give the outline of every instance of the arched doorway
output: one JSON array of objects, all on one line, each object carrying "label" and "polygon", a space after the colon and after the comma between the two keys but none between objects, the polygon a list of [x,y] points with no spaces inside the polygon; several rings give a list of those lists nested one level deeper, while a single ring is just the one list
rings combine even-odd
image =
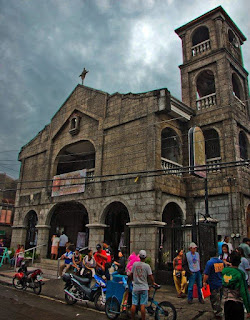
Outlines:
[{"label": "arched doorway", "polygon": [[88,213],[85,207],[81,204],[77,202],[66,202],[58,204],[54,207],[52,212],[50,224],[51,227],[49,237],[49,253],[50,255],[51,241],[52,235],[56,233],[60,236],[63,230],[68,237],[69,242],[79,247],[83,248],[88,246],[88,228],[86,228],[86,224],[89,222],[88,217]]},{"label": "arched doorway", "polygon": [[176,203],[172,202],[169,202],[165,207],[163,211],[162,217],[162,221],[168,224],[166,225],[170,227],[176,226],[180,226],[182,224],[183,214],[181,209]]},{"label": "arched doorway", "polygon": [[164,264],[172,263],[173,259],[176,255],[176,251],[181,248],[184,248],[183,239],[183,230],[182,225],[183,217],[183,213],[180,207],[174,202],[169,202],[165,207],[162,214],[162,221],[168,224],[161,230],[161,238],[160,242],[161,254],[161,260],[159,261],[164,261]]},{"label": "arched doorway", "polygon": [[36,212],[34,210],[30,210],[32,211],[29,211],[26,217],[26,223],[27,229],[25,245],[25,249],[28,249],[37,245],[37,231],[36,227],[38,220]]},{"label": "arched doorway", "polygon": [[128,210],[125,205],[120,202],[112,202],[105,210],[105,223],[108,227],[105,230],[105,238],[109,243],[114,252],[114,255],[117,256],[118,250],[122,249],[125,254],[128,255],[130,248],[130,240],[129,227],[125,224],[130,221],[129,214]]}]

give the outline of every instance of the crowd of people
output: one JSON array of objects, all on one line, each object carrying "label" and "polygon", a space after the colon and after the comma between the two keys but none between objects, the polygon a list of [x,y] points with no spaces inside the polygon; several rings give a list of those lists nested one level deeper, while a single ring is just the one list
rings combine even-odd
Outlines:
[{"label": "crowd of people", "polygon": [[[96,271],[100,276],[104,276],[108,280],[110,280],[110,269],[113,264],[116,273],[125,274],[125,259],[122,250],[119,250],[117,259],[114,258],[113,252],[107,241],[104,241],[102,245],[97,243],[96,247],[96,251],[93,255],[93,251],[89,249],[84,257],[80,254],[80,248],[75,248],[74,251],[74,246],[69,243],[65,242],[65,252],[60,256],[60,260],[65,261],[60,265],[59,272],[59,279],[61,278],[62,274],[67,272],[71,267],[74,273],[80,275],[89,277],[93,277]],[[52,255],[51,253],[51,258],[53,258]]]},{"label": "crowd of people", "polygon": [[223,313],[222,301],[224,301],[224,312],[225,320],[244,320],[244,307],[247,313],[247,318],[250,318],[250,299],[248,289],[249,285],[250,257],[250,239],[244,238],[242,244],[234,250],[232,245],[229,241],[229,237],[225,237],[223,242],[220,237],[218,240],[218,249],[214,249],[210,251],[210,260],[207,262],[203,274],[201,271],[200,256],[197,250],[197,246],[193,241],[189,246],[189,250],[185,255],[182,249],[180,249],[173,261],[173,276],[178,298],[185,298],[187,293],[187,300],[189,304],[193,303],[194,284],[196,283],[198,294],[198,299],[201,304],[205,304],[202,293],[202,288],[206,289],[209,284],[210,296],[210,300],[216,319],[222,319]]}]

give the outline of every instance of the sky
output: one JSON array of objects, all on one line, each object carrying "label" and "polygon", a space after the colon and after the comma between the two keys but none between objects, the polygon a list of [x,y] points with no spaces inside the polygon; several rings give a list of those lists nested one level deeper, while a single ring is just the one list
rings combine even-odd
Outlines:
[{"label": "sky", "polygon": [[[167,87],[174,96],[181,100],[181,87],[179,67],[182,62],[181,41],[173,30],[218,6],[222,6],[248,39],[250,27],[249,19],[250,5],[249,0],[140,0],[0,0],[0,166],[0,170],[15,178],[19,176],[18,154],[22,146],[29,142],[50,120],[76,86],[81,81],[79,77],[84,67],[89,71],[83,84],[112,94],[117,91],[123,93],[132,92],[137,93]],[[246,41],[242,48],[245,69],[250,71],[250,42]]]}]

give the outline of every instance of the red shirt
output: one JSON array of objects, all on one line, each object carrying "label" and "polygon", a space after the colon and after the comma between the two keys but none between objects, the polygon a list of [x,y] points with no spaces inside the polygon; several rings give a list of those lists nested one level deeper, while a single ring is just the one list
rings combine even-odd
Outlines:
[{"label": "red shirt", "polygon": [[[98,263],[102,265],[103,267],[107,261],[108,260],[106,260],[98,255],[97,256],[98,252],[97,251],[94,255],[94,258],[97,264]],[[102,253],[102,255],[107,257],[106,251],[105,250],[101,250],[101,252],[99,252],[101,255]]]}]

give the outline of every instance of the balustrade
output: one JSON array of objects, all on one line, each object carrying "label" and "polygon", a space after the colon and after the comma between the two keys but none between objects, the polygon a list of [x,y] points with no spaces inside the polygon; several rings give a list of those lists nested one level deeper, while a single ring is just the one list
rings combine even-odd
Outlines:
[{"label": "balustrade", "polygon": [[191,48],[192,52],[192,56],[196,56],[202,53],[211,49],[210,39],[206,40],[192,47]]},{"label": "balustrade", "polygon": [[[161,166],[164,171],[169,174],[173,174],[178,176],[182,176],[182,174],[179,169],[183,167],[182,165],[168,159],[162,158],[161,159]],[[172,170],[175,169],[177,170]]]},{"label": "balustrade", "polygon": [[196,104],[197,110],[200,110],[208,108],[212,106],[216,105],[216,93],[211,93],[213,94],[208,95],[196,100]]}]

